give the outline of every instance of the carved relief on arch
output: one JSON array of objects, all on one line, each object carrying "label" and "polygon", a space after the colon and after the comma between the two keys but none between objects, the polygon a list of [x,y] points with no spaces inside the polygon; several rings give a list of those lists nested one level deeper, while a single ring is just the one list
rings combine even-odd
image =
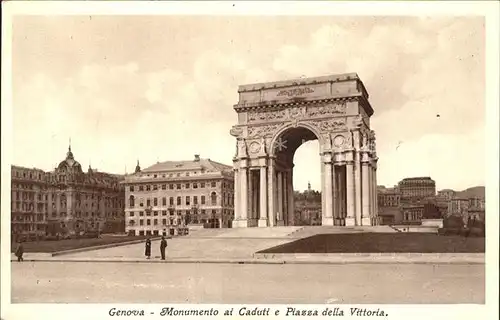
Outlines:
[{"label": "carved relief on arch", "polygon": [[286,118],[286,110],[278,110],[276,111],[272,111],[256,112],[258,111],[250,112],[248,114],[248,122],[250,123],[259,122],[274,121],[285,120]]},{"label": "carved relief on arch", "polygon": [[337,119],[321,120],[316,120],[309,122],[313,125],[318,128],[318,131],[323,132],[327,132],[334,131],[347,128],[346,127],[346,119],[344,118],[335,118]]},{"label": "carved relief on arch", "polygon": [[332,102],[321,105],[308,107],[307,114],[307,115],[311,117],[328,116],[344,115],[346,112],[346,104],[345,100],[340,102]]},{"label": "carved relief on arch", "polygon": [[276,124],[274,125],[264,125],[258,126],[248,127],[248,137],[251,138],[259,138],[264,137],[273,136],[276,131],[279,127],[280,125]]}]

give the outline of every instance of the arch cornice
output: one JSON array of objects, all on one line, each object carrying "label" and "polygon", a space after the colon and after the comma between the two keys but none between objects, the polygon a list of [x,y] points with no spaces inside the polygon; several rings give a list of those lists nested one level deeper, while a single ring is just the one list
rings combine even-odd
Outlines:
[{"label": "arch cornice", "polygon": [[307,99],[299,98],[281,101],[275,100],[253,103],[239,103],[233,106],[237,112],[256,111],[269,110],[293,107],[297,106],[301,106],[313,104],[335,102],[345,102],[366,100],[360,93],[356,93],[348,96],[336,97],[325,99]]}]

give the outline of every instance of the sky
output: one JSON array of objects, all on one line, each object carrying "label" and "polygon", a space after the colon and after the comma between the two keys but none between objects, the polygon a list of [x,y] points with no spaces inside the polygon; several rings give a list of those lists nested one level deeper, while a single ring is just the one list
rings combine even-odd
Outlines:
[{"label": "sky", "polygon": [[[359,75],[370,95],[370,102],[375,112],[371,119],[371,128],[376,131],[378,162],[377,180],[379,185],[392,186],[405,177],[431,176],[439,189],[448,188],[459,190],[485,184],[485,44],[484,19],[480,17],[436,18],[405,17],[277,16],[16,16],[13,20],[12,60],[13,108],[13,141],[12,164],[50,170],[65,158],[70,137],[73,154],[85,169],[90,165],[98,170],[116,173],[132,172],[138,159],[143,168],[160,161],[194,159],[194,153],[232,166],[236,140],[228,132],[237,122],[237,115],[232,106],[238,102],[237,85],[354,72]],[[308,142],[299,148],[295,156],[294,189],[305,190],[309,181],[314,189],[321,189],[318,142]]]}]

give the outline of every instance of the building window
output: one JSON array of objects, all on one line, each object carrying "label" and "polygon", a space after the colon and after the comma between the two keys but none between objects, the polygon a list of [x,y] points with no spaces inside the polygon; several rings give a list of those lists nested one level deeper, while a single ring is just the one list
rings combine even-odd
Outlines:
[{"label": "building window", "polygon": [[166,190],[166,184],[162,184],[162,190]]},{"label": "building window", "polygon": [[166,225],[167,223],[167,219],[162,219],[162,225]]},{"label": "building window", "polygon": [[204,205],[206,203],[205,198],[205,196],[201,196],[201,204]]},{"label": "building window", "polygon": [[166,210],[162,210],[162,214],[164,217],[167,213],[167,211]]},{"label": "building window", "polygon": [[150,226],[151,224],[151,219],[147,219],[147,225]]},{"label": "building window", "polygon": [[139,220],[139,225],[142,226],[144,225],[144,220],[142,219]]},{"label": "building window", "polygon": [[144,216],[144,212],[142,211],[140,211],[139,214],[139,216]]},{"label": "building window", "polygon": [[197,189],[198,188],[198,184],[197,183],[193,183],[193,189]]},{"label": "building window", "polygon": [[153,185],[153,190],[158,190],[158,185],[154,184],[156,185]]},{"label": "building window", "polygon": [[176,186],[179,191],[181,188],[181,184],[179,183],[178,182],[177,186]]},{"label": "building window", "polygon": [[211,181],[211,187],[213,187],[211,188],[216,187],[216,183],[214,180],[212,183]]},{"label": "building window", "polygon": [[135,200],[133,195],[132,194],[129,198],[129,205],[130,207],[134,207],[135,205]]},{"label": "building window", "polygon": [[205,188],[205,183],[203,182],[200,183],[200,188]]},{"label": "building window", "polygon": [[157,174],[154,174],[154,178],[157,178]]},{"label": "building window", "polygon": [[177,205],[181,205],[181,198],[179,195],[177,198]]},{"label": "building window", "polygon": [[172,197],[169,198],[169,203],[170,205],[174,205],[174,198]]},{"label": "building window", "polygon": [[170,225],[174,225],[174,219],[171,218],[170,221]]},{"label": "building window", "polygon": [[189,189],[190,187],[190,183],[186,183],[185,186],[186,189]]},{"label": "building window", "polygon": [[162,205],[165,206],[166,206],[167,202],[166,197],[163,197],[162,200]]},{"label": "building window", "polygon": [[130,212],[129,215],[130,217],[134,217],[134,212]]},{"label": "building window", "polygon": [[212,205],[216,205],[217,203],[217,196],[215,192],[212,192],[211,195],[211,203]]},{"label": "building window", "polygon": [[154,211],[153,214],[154,216],[158,216],[158,211]]},{"label": "building window", "polygon": [[150,191],[151,190],[151,186],[150,185],[146,185],[146,191]]},{"label": "building window", "polygon": [[158,225],[158,219],[154,219],[154,225]]},{"label": "building window", "polygon": [[197,196],[193,196],[193,202],[196,206],[198,203],[198,197]]},{"label": "building window", "polygon": [[132,184],[129,189],[131,192],[134,192],[134,187]]},{"label": "building window", "polygon": [[151,206],[151,201],[152,200],[148,199],[146,201],[146,206],[149,207]]},{"label": "building window", "polygon": [[156,198],[153,199],[154,206],[158,206],[158,199]]}]

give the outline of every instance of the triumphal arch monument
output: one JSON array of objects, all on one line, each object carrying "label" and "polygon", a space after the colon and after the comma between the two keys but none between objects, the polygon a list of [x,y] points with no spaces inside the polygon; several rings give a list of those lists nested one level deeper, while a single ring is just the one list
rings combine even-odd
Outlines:
[{"label": "triumphal arch monument", "polygon": [[318,140],[321,166],[322,225],[335,226],[369,226],[378,224],[377,203],[377,158],[374,132],[370,128],[370,118],[374,112],[368,100],[369,96],[357,73],[256,84],[239,86],[239,102],[234,106],[239,122],[229,131],[236,139],[236,154],[233,160],[235,176],[235,216],[232,227],[268,227],[294,225],[293,172],[293,155],[301,144],[310,140]]}]

